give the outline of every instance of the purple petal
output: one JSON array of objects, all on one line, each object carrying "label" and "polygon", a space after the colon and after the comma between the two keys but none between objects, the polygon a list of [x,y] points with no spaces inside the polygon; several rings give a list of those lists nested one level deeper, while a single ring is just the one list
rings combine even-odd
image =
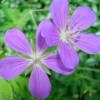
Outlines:
[{"label": "purple petal", "polygon": [[34,66],[33,70],[30,77],[29,84],[29,89],[31,93],[33,96],[34,97],[38,98],[43,99],[49,96],[51,90],[51,86],[50,81],[48,77],[42,68],[38,66]]},{"label": "purple petal", "polygon": [[45,58],[43,63],[50,69],[58,73],[64,74],[67,75],[71,74],[74,70],[70,69],[71,68],[66,68],[62,62],[60,58],[59,54],[55,53],[56,54],[51,54]]},{"label": "purple petal", "polygon": [[49,46],[53,46],[57,45],[59,38],[59,33],[57,33],[57,30],[54,24],[51,22],[47,20],[45,20],[40,23],[41,35],[45,38],[48,45]]},{"label": "purple petal", "polygon": [[10,56],[8,57],[7,57],[3,59],[0,60],[0,76],[7,80],[10,80],[21,74],[30,64],[30,63],[27,59],[20,57],[14,56]]},{"label": "purple petal", "polygon": [[14,50],[27,55],[31,55],[32,53],[32,49],[30,44],[29,43],[29,42],[22,31],[16,28],[8,30],[5,36],[5,39],[4,40],[7,45]]},{"label": "purple petal", "polygon": [[96,20],[96,14],[88,7],[86,6],[82,6],[84,7],[78,7],[73,14],[71,18],[70,30],[73,31],[79,31],[89,28]]},{"label": "purple petal", "polygon": [[41,35],[42,31],[41,30],[41,26],[39,25],[36,35],[36,46],[39,51],[43,52],[48,48],[45,38]]},{"label": "purple petal", "polygon": [[79,36],[74,39],[76,46],[85,52],[91,54],[100,53],[100,36],[98,36],[94,34],[91,34],[87,33],[89,34],[84,33],[80,33]]},{"label": "purple petal", "polygon": [[60,42],[59,49],[59,54],[63,63],[66,67],[66,68],[71,69],[75,69],[76,67],[79,62],[79,57],[75,50],[68,44],[63,42],[61,44]]},{"label": "purple petal", "polygon": [[69,4],[68,0],[53,0],[51,6],[50,10],[53,20],[57,27],[58,28],[61,30],[59,31],[64,30],[65,30],[66,26],[66,25],[68,22],[67,23],[68,15],[69,8]]}]

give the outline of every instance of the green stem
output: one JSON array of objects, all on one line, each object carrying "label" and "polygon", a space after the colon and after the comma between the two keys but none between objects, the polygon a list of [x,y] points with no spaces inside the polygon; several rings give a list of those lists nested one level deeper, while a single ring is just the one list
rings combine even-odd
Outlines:
[{"label": "green stem", "polygon": [[48,8],[44,8],[46,9],[38,9],[30,10],[33,12],[39,12],[44,11],[48,11]]},{"label": "green stem", "polygon": [[36,26],[38,26],[34,17],[33,16],[33,12],[31,11],[29,12],[32,17],[33,22],[36,28],[38,27]]},{"label": "green stem", "polygon": [[36,9],[32,10],[29,12],[32,17],[32,19],[34,23],[35,27],[37,27],[38,26],[35,19],[34,20],[33,13],[35,12],[48,11],[48,9],[44,8],[46,9]]},{"label": "green stem", "polygon": [[94,82],[100,83],[100,81],[89,77],[81,74],[80,74],[77,76],[81,79],[84,79]]},{"label": "green stem", "polygon": [[44,8],[46,9],[36,9],[29,11],[29,12],[32,17],[32,19],[34,23],[35,27],[37,27],[38,26],[34,17],[33,16],[34,11],[35,12],[48,11],[48,8]]},{"label": "green stem", "polygon": [[86,71],[91,71],[100,73],[100,70],[99,69],[91,68],[79,67],[76,69]]}]

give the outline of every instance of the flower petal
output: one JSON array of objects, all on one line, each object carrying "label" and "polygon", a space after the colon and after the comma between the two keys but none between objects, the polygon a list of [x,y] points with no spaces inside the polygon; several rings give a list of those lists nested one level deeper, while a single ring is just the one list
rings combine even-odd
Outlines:
[{"label": "flower petal", "polygon": [[72,69],[72,70],[76,68],[76,67],[79,62],[79,57],[75,50],[68,44],[63,42],[59,44],[59,54],[63,63],[66,67],[66,68],[71,69]]},{"label": "flower petal", "polygon": [[90,8],[86,6],[81,6],[83,7],[78,7],[73,14],[71,18],[70,29],[72,31],[79,31],[89,28],[93,23],[94,25],[94,23],[96,20],[96,15]]},{"label": "flower petal", "polygon": [[69,8],[69,4],[68,0],[53,0],[51,5],[50,10],[53,20],[57,27],[60,31],[63,30],[65,30],[67,22],[68,14]]},{"label": "flower petal", "polygon": [[42,35],[41,26],[39,25],[36,35],[36,46],[39,51],[44,52],[48,47],[45,39]]},{"label": "flower petal", "polygon": [[82,50],[87,53],[91,54],[100,53],[100,36],[98,36],[94,34],[92,34],[80,33],[78,37],[74,38],[75,45]]},{"label": "flower petal", "polygon": [[43,99],[49,96],[51,90],[51,86],[50,81],[48,77],[42,68],[38,66],[35,66],[31,74],[29,82],[29,89],[32,95],[37,98]]},{"label": "flower petal", "polygon": [[28,41],[23,32],[20,30],[16,28],[14,28],[9,30],[8,30],[5,36],[4,40],[7,45],[14,50],[27,55],[31,55],[32,54],[32,50],[31,46]]},{"label": "flower petal", "polygon": [[22,73],[30,64],[30,63],[27,59],[20,57],[14,56],[11,56],[7,57],[3,59],[0,60],[0,76],[7,80],[10,80],[16,77]]},{"label": "flower petal", "polygon": [[72,70],[68,68],[66,68],[64,64],[62,62],[60,57],[58,53],[54,53],[56,54],[51,54],[45,58],[43,63],[50,69],[58,73],[64,74],[67,75],[71,74],[74,70]]},{"label": "flower petal", "polygon": [[48,45],[49,46],[53,46],[57,45],[59,38],[59,33],[57,33],[57,30],[54,24],[51,22],[47,20],[43,20],[40,24],[39,26],[40,26],[41,31],[41,35],[45,38]]}]

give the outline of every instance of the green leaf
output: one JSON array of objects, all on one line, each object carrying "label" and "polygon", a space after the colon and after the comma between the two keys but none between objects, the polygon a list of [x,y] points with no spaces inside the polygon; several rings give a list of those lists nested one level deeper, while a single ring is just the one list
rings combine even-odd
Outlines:
[{"label": "green leaf", "polygon": [[1,77],[0,80],[0,100],[11,100],[13,98],[13,94],[12,89],[9,83],[3,79]]},{"label": "green leaf", "polygon": [[20,12],[18,9],[14,9],[7,7],[3,7],[3,11],[5,15],[5,17],[6,15],[9,20],[11,20],[16,26],[17,19],[21,17]]},{"label": "green leaf", "polygon": [[[7,21],[5,25],[6,25],[7,28],[9,26],[17,27],[17,28],[23,28],[29,20],[31,19],[31,15],[29,14],[30,10],[24,10],[23,12],[19,11],[18,9],[12,9],[13,8],[3,7],[3,11],[6,17],[7,16],[8,22]],[[7,23],[8,23],[8,24]]]},{"label": "green leaf", "polygon": [[23,28],[26,24],[31,18],[31,16],[29,12],[31,11],[29,10],[25,10],[21,13],[21,17],[17,19],[19,20],[16,20],[16,26],[20,28]]}]

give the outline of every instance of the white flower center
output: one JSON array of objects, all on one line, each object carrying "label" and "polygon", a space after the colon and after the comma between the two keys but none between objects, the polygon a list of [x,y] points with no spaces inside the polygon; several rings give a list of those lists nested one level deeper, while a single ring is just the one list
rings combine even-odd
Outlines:
[{"label": "white flower center", "polygon": [[31,62],[34,64],[38,64],[42,61],[41,60],[43,57],[42,53],[38,52],[34,52],[34,53],[31,57]]},{"label": "white flower center", "polygon": [[78,32],[74,32],[66,31],[65,32],[61,32],[60,35],[60,37],[61,41],[62,41],[69,44],[70,45],[75,49],[76,49],[76,47],[74,43],[74,37],[77,37],[79,33]]},{"label": "white flower center", "polygon": [[70,43],[72,40],[72,36],[70,32],[66,31],[65,32],[61,32],[60,37],[60,39],[64,42]]}]

